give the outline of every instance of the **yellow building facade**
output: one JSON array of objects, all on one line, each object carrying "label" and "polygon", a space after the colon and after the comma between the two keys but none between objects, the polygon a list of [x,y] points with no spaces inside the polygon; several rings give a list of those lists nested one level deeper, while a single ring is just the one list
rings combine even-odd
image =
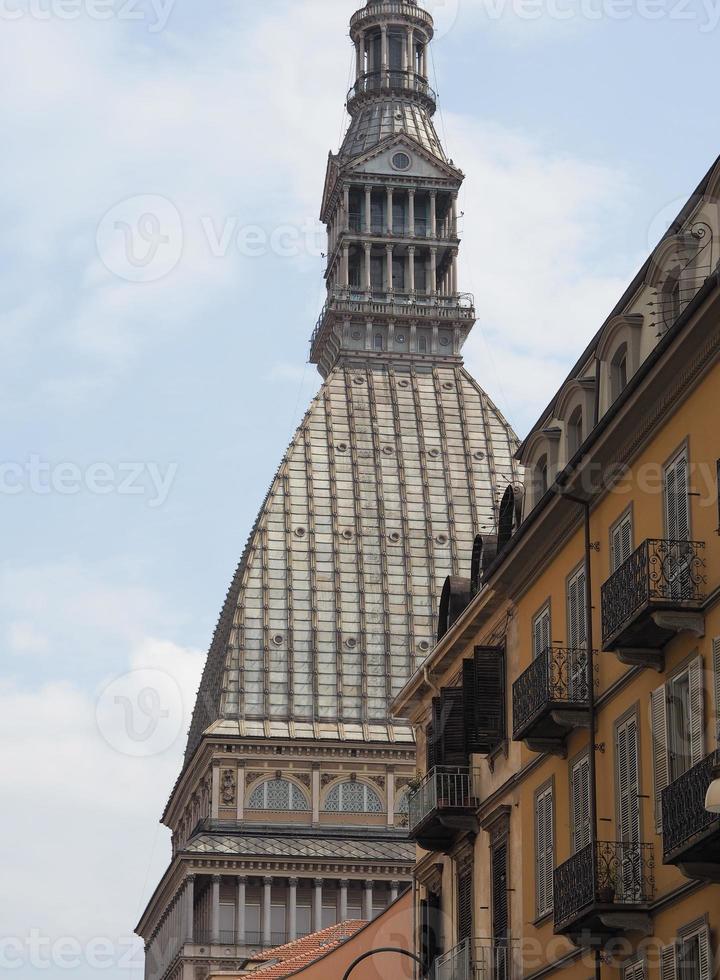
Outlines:
[{"label": "yellow building facade", "polygon": [[720,166],[716,163],[613,311],[519,450],[525,485],[506,489],[498,536],[479,541],[468,561],[470,579],[448,581],[440,610],[439,641],[429,660],[398,697],[393,712],[415,724],[422,764],[410,802],[410,831],[417,844],[418,946],[438,980],[534,980],[539,977],[710,980],[718,975],[717,939],[720,932],[720,817],[705,810],[705,796],[720,759],[720,519],[718,489],[720,449],[720,225],[718,221]]}]

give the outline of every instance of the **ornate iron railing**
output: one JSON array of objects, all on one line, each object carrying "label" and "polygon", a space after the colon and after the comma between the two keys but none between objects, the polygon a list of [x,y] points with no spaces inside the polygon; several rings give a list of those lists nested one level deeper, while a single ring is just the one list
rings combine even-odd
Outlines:
[{"label": "ornate iron railing", "polygon": [[384,17],[388,15],[406,17],[418,22],[421,22],[432,28],[433,19],[430,13],[415,5],[401,1],[389,3],[377,1],[379,2],[372,2],[359,10],[352,16],[350,23],[351,30],[363,21],[380,15]]},{"label": "ornate iron railing", "polygon": [[439,810],[468,809],[478,805],[477,788],[478,770],[461,767],[455,768],[444,767],[431,770],[408,799],[410,834],[433,813]]},{"label": "ornate iron railing", "polygon": [[433,980],[511,980],[511,951],[509,941],[501,942],[484,939],[468,939],[437,959],[434,965]]},{"label": "ornate iron railing", "polygon": [[608,580],[602,587],[602,623],[603,641],[608,642],[645,607],[650,604],[671,605],[702,601],[704,597],[703,587],[707,581],[703,571],[706,563],[702,555],[705,546],[704,542],[658,540],[648,539],[635,552]]},{"label": "ornate iron railing", "polygon": [[554,913],[556,929],[569,925],[597,905],[644,905],[652,900],[655,890],[654,867],[654,854],[652,845],[632,842],[599,842],[588,845],[554,871]]},{"label": "ornate iron railing", "polygon": [[453,296],[427,295],[380,291],[367,292],[359,290],[339,288],[331,293],[318,320],[311,339],[311,347],[315,344],[327,316],[330,311],[362,315],[383,314],[418,318],[475,320],[474,296],[464,293]]},{"label": "ornate iron railing", "polygon": [[663,847],[665,859],[675,853],[697,836],[705,833],[714,826],[720,831],[720,815],[705,810],[705,802],[708,789],[713,780],[714,769],[720,764],[720,751],[714,752],[700,763],[681,776],[663,791],[662,798],[663,830]]},{"label": "ornate iron railing", "polygon": [[426,97],[433,102],[437,102],[437,95],[424,77],[413,71],[390,70],[372,72],[362,75],[348,93],[347,100],[350,101],[359,96],[383,91],[400,89],[412,91]]},{"label": "ornate iron railing", "polygon": [[520,676],[513,686],[513,714],[514,734],[515,738],[539,715],[553,703],[572,705],[580,709],[589,705],[588,676],[588,651],[584,649],[569,649],[549,648],[534,660],[530,667]]}]

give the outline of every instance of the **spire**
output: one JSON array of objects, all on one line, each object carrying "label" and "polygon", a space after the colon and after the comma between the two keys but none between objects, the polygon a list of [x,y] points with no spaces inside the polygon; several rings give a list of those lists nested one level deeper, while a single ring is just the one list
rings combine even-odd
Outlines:
[{"label": "spire", "polygon": [[350,36],[356,51],[356,80],[346,99],[351,122],[339,153],[330,155],[321,214],[328,231],[327,300],[311,342],[311,358],[325,378],[337,363],[366,364],[374,359],[398,364],[450,362],[461,365],[461,349],[475,319],[472,297],[458,291],[458,193],[465,176],[448,160],[433,124],[437,98],[428,80],[429,47],[434,32],[432,16],[411,0],[371,0],[351,17]]}]

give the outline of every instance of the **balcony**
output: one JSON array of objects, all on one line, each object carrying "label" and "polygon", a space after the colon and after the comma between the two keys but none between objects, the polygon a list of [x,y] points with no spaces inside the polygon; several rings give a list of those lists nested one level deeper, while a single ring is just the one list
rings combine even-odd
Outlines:
[{"label": "balcony", "polygon": [[568,936],[580,946],[590,946],[601,944],[609,938],[629,932],[641,932],[649,936],[652,930],[648,910],[655,893],[653,845],[637,843],[598,842],[590,844],[556,869],[554,876],[554,933]]},{"label": "balcony", "polygon": [[436,960],[433,974],[434,980],[512,980],[513,975],[512,970],[511,951],[507,943],[494,942],[490,940],[466,940]]},{"label": "balcony", "polygon": [[479,771],[473,769],[444,767],[432,769],[409,799],[409,823],[410,835],[423,849],[433,852],[444,852],[453,845],[459,835],[468,832],[476,833],[478,829],[476,813],[479,803],[477,788],[479,784]]},{"label": "balcony", "polygon": [[347,100],[348,111],[351,111],[353,104],[368,96],[398,92],[406,93],[411,92],[417,95],[420,101],[424,103],[431,111],[435,109],[437,101],[437,95],[423,76],[413,71],[391,70],[369,72],[361,76],[348,93]]},{"label": "balcony", "polygon": [[688,878],[720,882],[720,815],[711,813],[705,809],[705,799],[716,769],[720,764],[720,751],[713,753],[700,763],[681,776],[663,791],[662,800],[663,826],[663,860],[665,864],[676,865]]},{"label": "balcony", "polygon": [[664,664],[663,649],[673,636],[687,630],[704,635],[704,617],[701,610],[705,597],[704,587],[706,583],[704,550],[705,542],[646,540],[602,587],[602,629],[604,650],[616,652],[622,662],[635,665],[650,666],[662,671]]},{"label": "balcony", "polygon": [[387,2],[387,0],[376,0],[356,12],[351,19],[350,26],[352,31],[364,26],[366,22],[379,17],[383,20],[389,16],[406,18],[412,22],[420,24],[431,29],[433,25],[433,18],[429,13],[413,3],[403,2],[403,0],[396,0],[396,2]]},{"label": "balcony", "polygon": [[513,685],[513,737],[515,741],[525,741],[531,750],[542,752],[562,752],[567,734],[574,728],[587,727],[589,707],[588,674],[588,650],[549,648],[538,657]]}]

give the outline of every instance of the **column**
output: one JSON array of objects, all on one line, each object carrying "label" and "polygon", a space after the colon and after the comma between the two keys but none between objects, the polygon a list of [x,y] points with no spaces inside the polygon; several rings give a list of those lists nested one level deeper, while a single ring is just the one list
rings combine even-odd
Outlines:
[{"label": "column", "polygon": [[428,49],[428,44],[425,40],[422,45],[421,56],[421,74],[424,79],[428,79],[428,65],[427,61]]},{"label": "column", "polygon": [[411,188],[408,192],[408,234],[413,237],[415,237],[415,190]]},{"label": "column", "polygon": [[395,818],[395,808],[396,804],[395,795],[395,771],[390,767],[387,772],[387,800],[388,826],[394,826]]},{"label": "column", "polygon": [[412,246],[408,248],[408,282],[407,289],[410,294],[414,294],[415,290],[415,255],[416,249]]},{"label": "column", "polygon": [[219,943],[220,939],[220,897],[221,875],[212,875],[212,882],[211,937],[213,943]]},{"label": "column", "polygon": [[188,943],[194,942],[194,894],[195,876],[191,875],[186,878],[185,895],[185,906],[186,920],[184,925],[185,929],[185,938]]},{"label": "column", "polygon": [[393,288],[393,259],[394,245],[386,245],[386,288],[388,292],[391,292]]},{"label": "column", "polygon": [[408,70],[411,74],[410,83],[412,86],[412,77],[415,72],[414,32],[414,29],[410,26],[407,30],[406,55],[407,59]]},{"label": "column", "polygon": [[359,82],[364,72],[364,32],[361,32],[356,43],[356,78]]},{"label": "column", "polygon": [[298,878],[293,878],[288,879],[288,903],[287,907],[288,929],[288,941],[294,941],[297,937],[297,896]]},{"label": "column", "polygon": [[366,323],[366,331],[365,350],[373,350],[373,331],[374,325],[372,320],[368,320]]},{"label": "column", "polygon": [[312,770],[312,819],[314,824],[319,823],[320,816],[319,812],[320,804],[321,776],[319,763],[313,763]]},{"label": "column", "polygon": [[431,247],[430,252],[430,265],[429,288],[429,294],[434,295],[437,291],[437,247]]},{"label": "column", "polygon": [[371,272],[372,268],[372,247],[370,243],[366,243],[364,247],[365,258],[364,259],[365,289],[367,293],[371,292],[372,288]]},{"label": "column", "polygon": [[394,189],[390,185],[387,189],[387,212],[386,229],[388,234],[392,235],[394,230],[393,225],[393,199]]},{"label": "column", "polygon": [[410,68],[409,49],[408,50],[407,38],[406,41],[402,46],[401,64],[401,68],[407,80],[407,74]]},{"label": "column", "polygon": [[381,37],[382,41],[381,45],[382,79],[383,84],[388,81],[387,77],[389,68],[388,32],[387,26],[383,25],[381,28]]},{"label": "column", "polygon": [[390,881],[390,902],[392,903],[396,901],[398,897],[399,893],[399,881]]},{"label": "column", "polygon": [[456,239],[458,232],[458,196],[456,191],[452,196],[451,215],[451,236]]},{"label": "column", "polygon": [[247,877],[240,877],[237,881],[237,895],[236,918],[236,942],[240,945],[244,944],[246,940],[246,895]]},{"label": "column", "polygon": [[367,921],[371,921],[373,917],[373,893],[374,883],[371,879],[364,882],[363,901],[363,918]]},{"label": "column", "polygon": [[348,894],[349,882],[346,878],[339,881],[338,922],[345,922],[348,917]]},{"label": "column", "polygon": [[313,932],[319,932],[322,928],[322,914],[323,892],[323,878],[316,878],[314,881],[312,909],[313,919]]},{"label": "column", "polygon": [[262,923],[262,937],[263,945],[268,946],[272,945],[272,884],[273,878],[264,876],[263,881]]},{"label": "column", "polygon": [[350,229],[350,188],[347,184],[343,190],[344,225],[344,230],[349,233]]},{"label": "column", "polygon": [[372,188],[368,186],[365,189],[365,233],[369,235],[372,233]]},{"label": "column", "polygon": [[344,244],[342,251],[342,260],[341,283],[344,287],[348,287],[349,283],[349,244]]},{"label": "column", "polygon": [[211,804],[211,820],[219,820],[220,777],[220,770],[218,766],[213,766],[212,773]]},{"label": "column", "polygon": [[428,236],[434,239],[437,239],[437,192],[433,191],[430,194],[430,216],[429,221]]},{"label": "column", "polygon": [[458,252],[454,251],[452,255],[450,270],[450,292],[452,296],[457,295],[458,287]]},{"label": "column", "polygon": [[238,765],[237,772],[237,820],[241,822],[244,818],[245,794],[245,770],[244,765]]}]

